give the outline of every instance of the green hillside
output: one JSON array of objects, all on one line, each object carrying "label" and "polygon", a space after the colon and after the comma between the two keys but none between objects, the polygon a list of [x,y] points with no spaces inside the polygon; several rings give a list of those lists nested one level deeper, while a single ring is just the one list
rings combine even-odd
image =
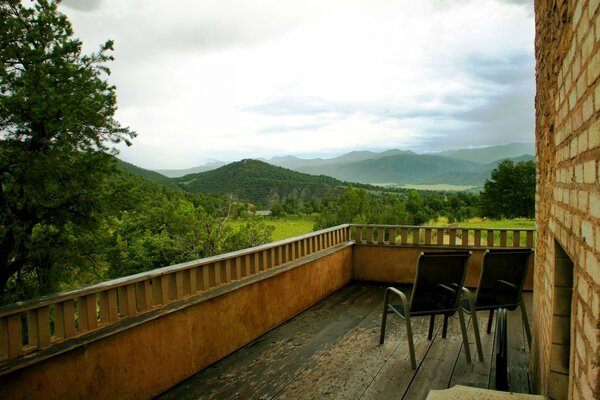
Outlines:
[{"label": "green hillside", "polygon": [[420,183],[441,174],[449,172],[471,172],[479,168],[481,164],[434,155],[422,155],[405,153],[376,159],[371,159],[358,162],[325,166],[300,168],[303,173],[322,173],[346,181],[366,183],[393,183],[397,184],[414,183]]},{"label": "green hillside", "polygon": [[136,166],[130,163],[121,160],[117,158],[117,163],[125,170],[130,173],[134,175],[140,176],[151,182],[158,183],[164,186],[174,189],[181,189],[178,183],[172,179],[154,171],[147,170]]},{"label": "green hillside", "polygon": [[296,172],[279,167],[258,160],[247,159],[232,163],[214,170],[190,175],[174,179],[187,191],[221,195],[230,194],[241,200],[246,200],[269,207],[274,204],[283,202],[285,198],[292,197],[301,202],[307,201],[311,198],[322,198],[334,196],[340,194],[347,185],[339,180],[322,175],[316,176]]},{"label": "green hillside", "polygon": [[535,143],[512,143],[505,145],[500,145],[481,148],[467,149],[463,149],[443,152],[439,154],[448,157],[487,164],[491,161],[501,160],[508,158],[513,158],[525,155],[535,155]]}]

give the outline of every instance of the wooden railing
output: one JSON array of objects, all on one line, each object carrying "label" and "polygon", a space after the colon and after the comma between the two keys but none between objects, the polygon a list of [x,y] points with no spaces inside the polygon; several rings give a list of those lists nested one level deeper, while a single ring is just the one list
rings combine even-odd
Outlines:
[{"label": "wooden railing", "polygon": [[484,247],[488,248],[501,247],[530,248],[534,246],[535,238],[535,229],[523,229],[452,227],[406,226],[390,225],[358,225],[353,225],[353,240],[359,244],[370,244],[394,246],[433,246]]},{"label": "wooden railing", "polygon": [[3,371],[2,364],[31,354],[37,351],[72,339],[86,337],[99,331],[174,303],[232,282],[242,280],[284,265],[300,258],[312,255],[350,240],[350,225],[341,225],[301,236],[230,253],[166,267],[106,282],[80,289],[48,296],[0,308],[0,375]]}]

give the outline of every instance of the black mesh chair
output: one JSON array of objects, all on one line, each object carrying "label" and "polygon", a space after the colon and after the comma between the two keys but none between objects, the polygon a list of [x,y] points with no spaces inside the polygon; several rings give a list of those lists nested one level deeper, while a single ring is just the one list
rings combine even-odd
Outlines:
[{"label": "black mesh chair", "polygon": [[527,314],[522,299],[522,290],[527,274],[529,259],[532,249],[492,249],[485,252],[483,257],[480,280],[474,297],[467,288],[463,288],[463,292],[466,296],[461,299],[461,307],[471,315],[479,357],[482,360],[481,341],[477,322],[476,311],[490,310],[487,328],[487,333],[491,333],[491,328],[494,310],[504,308],[511,311],[520,306],[529,346],[531,346],[531,334]]},{"label": "black mesh chair", "polygon": [[[471,362],[469,347],[462,310],[459,306],[460,293],[465,277],[467,261],[472,252],[464,251],[462,252],[441,252],[421,253],[417,262],[416,276],[409,303],[405,294],[399,290],[389,286],[385,292],[380,340],[380,344],[384,343],[387,318],[387,313],[394,313],[405,320],[412,368],[416,370],[416,363],[411,322],[411,317],[422,316],[430,316],[430,322],[428,338],[431,341],[436,314],[445,316],[442,337],[446,337],[448,317],[458,311],[461,329],[467,362]],[[390,298],[394,294],[400,299],[400,304],[390,304]]]}]

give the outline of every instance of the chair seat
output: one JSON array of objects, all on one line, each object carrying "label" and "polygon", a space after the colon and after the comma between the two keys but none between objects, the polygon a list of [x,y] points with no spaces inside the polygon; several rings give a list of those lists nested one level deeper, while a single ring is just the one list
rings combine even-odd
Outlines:
[{"label": "chair seat", "polygon": [[[487,310],[501,308],[505,308],[512,311],[517,308],[518,304],[503,304],[493,297],[489,296],[480,296],[476,301],[475,309],[479,311],[482,310]],[[462,308],[471,313],[470,303],[468,299],[462,297],[461,302]]]},{"label": "chair seat", "polygon": [[[421,303],[417,309],[410,311],[410,316],[432,315],[446,314],[450,316],[454,314],[454,310],[443,309],[434,303]],[[405,317],[403,304],[389,304],[388,306],[392,308],[404,317]]]}]

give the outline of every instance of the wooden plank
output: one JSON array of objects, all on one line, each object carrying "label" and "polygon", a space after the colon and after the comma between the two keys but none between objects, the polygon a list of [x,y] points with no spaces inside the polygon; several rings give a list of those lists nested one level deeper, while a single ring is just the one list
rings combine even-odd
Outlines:
[{"label": "wooden plank", "polygon": [[[294,380],[274,397],[281,399],[297,399],[322,398],[332,394],[339,398],[358,399],[371,382],[373,378],[391,355],[398,347],[405,334],[398,318],[390,318],[387,329],[386,342],[379,346],[378,337],[381,321],[382,303],[380,299],[378,306],[372,308],[358,324],[350,329],[297,375]],[[310,391],[305,390],[310,386]]]},{"label": "wooden plank", "polygon": [[62,303],[57,303],[53,305],[54,313],[54,335],[53,335],[55,339],[59,339],[64,338],[64,312]]},{"label": "wooden plank", "polygon": [[356,243],[362,243],[362,227],[358,226],[356,226],[355,229],[355,235],[354,239]]},{"label": "wooden plank", "polygon": [[7,317],[0,318],[0,359],[7,358],[9,353],[8,348],[8,328],[7,319]]},{"label": "wooden plank", "polygon": [[378,227],[377,239],[377,243],[380,244],[384,244],[385,242],[385,232],[383,227]]},{"label": "wooden plank", "polygon": [[483,388],[488,388],[489,384],[491,368],[491,361],[493,356],[495,335],[486,333],[489,311],[479,311],[477,316],[484,358],[481,362],[478,358],[476,345],[472,322],[468,316],[468,312],[464,314],[468,322],[468,327],[467,327],[472,360],[471,364],[467,364],[464,354],[464,349],[462,347],[448,387],[456,385],[462,385]]},{"label": "wooden plank", "polygon": [[469,230],[467,229],[462,229],[461,236],[462,234],[462,245],[464,246],[468,246],[469,244]]},{"label": "wooden plank", "polygon": [[490,229],[488,229],[487,232],[487,246],[491,248],[492,247],[494,247],[494,230]]},{"label": "wooden plank", "polygon": [[425,245],[429,245],[431,244],[432,234],[432,229],[430,228],[425,228]]},{"label": "wooden plank", "polygon": [[367,236],[367,244],[373,244],[373,228],[372,226],[368,226],[367,228],[366,226]]},{"label": "wooden plank", "polygon": [[408,242],[408,229],[403,227],[401,229],[401,244],[407,244]]},{"label": "wooden plank", "polygon": [[[451,379],[453,370],[455,365],[463,343],[458,316],[457,313],[449,319],[447,337],[442,339],[442,329],[439,327],[427,353],[420,365],[416,374],[405,393],[403,399],[408,400],[425,399],[431,389],[446,389]],[[436,319],[439,320],[438,325],[444,319],[440,316]]]},{"label": "wooden plank", "polygon": [[107,323],[109,322],[108,313],[108,298],[107,291],[104,291],[99,293],[99,299],[100,319],[100,323],[102,324]]},{"label": "wooden plank", "polygon": [[393,228],[390,228],[389,233],[389,243],[390,245],[394,245],[396,244],[396,240],[397,230],[394,226]]},{"label": "wooden plank", "polygon": [[136,302],[135,285],[136,284],[131,284],[126,286],[126,290],[127,312],[127,316],[132,317],[136,316],[138,313]]},{"label": "wooden plank", "polygon": [[119,316],[118,315],[118,295],[117,290],[115,287],[114,289],[110,289],[107,291],[108,297],[107,295],[108,303],[108,316],[109,322],[113,322],[117,320],[118,320]]},{"label": "wooden plank", "polygon": [[[197,293],[199,289],[198,284],[198,268],[191,268],[189,271],[190,294],[191,295],[193,295]],[[243,258],[243,256],[240,260],[240,262]],[[241,269],[240,271],[240,277],[241,275]]]},{"label": "wooden plank", "polygon": [[67,300],[62,303],[62,309],[64,334],[64,338],[68,338],[74,336],[75,332],[74,306],[74,300]]},{"label": "wooden plank", "polygon": [[[153,288],[152,281],[153,280],[149,279],[143,282],[143,288],[144,302],[143,300],[144,307],[144,311],[150,310],[154,307]],[[194,278],[193,283],[195,287],[196,284],[196,277],[195,275],[196,269],[194,269],[189,272],[194,272]]]},{"label": "wooden plank", "polygon": [[481,230],[479,229],[475,229],[474,232],[474,244],[476,247],[480,247],[481,245]]},{"label": "wooden plank", "polygon": [[529,393],[528,368],[528,357],[527,350],[528,346],[525,335],[520,311],[517,307],[517,310],[507,312],[507,322],[508,344],[507,360],[509,389],[511,392],[522,393]]},{"label": "wooden plank", "polygon": [[[417,364],[417,370],[412,370],[406,336],[405,323],[397,318],[393,318],[399,320],[397,326],[401,333],[401,338],[396,349],[386,361],[384,365],[376,374],[360,398],[363,399],[402,399],[403,394],[410,388],[411,383],[416,377],[419,371],[420,364],[426,359],[431,347],[434,342],[427,339],[427,335],[429,326],[429,317],[418,317],[411,319],[413,332],[413,339]],[[434,333],[434,340],[440,327],[439,322]]]},{"label": "wooden plank", "polygon": [[452,228],[450,228],[449,231],[449,245],[451,246],[455,246],[456,242],[456,229]]},{"label": "wooden plank", "polygon": [[9,357],[14,357],[22,354],[23,350],[21,331],[21,318],[20,314],[15,314],[7,317],[7,329],[8,345],[7,343]]},{"label": "wooden plank", "polygon": [[513,247],[520,247],[520,230],[513,230]]},{"label": "wooden plank", "polygon": [[506,247],[507,245],[507,233],[505,230],[501,230],[500,233],[500,246],[502,247]]},{"label": "wooden plank", "polygon": [[412,229],[413,236],[412,243],[415,244],[419,244],[420,240],[420,228],[416,227]]},{"label": "wooden plank", "polygon": [[38,347],[38,330],[37,311],[34,309],[28,311],[26,315],[27,315],[27,345],[33,347]]},{"label": "wooden plank", "polygon": [[382,291],[374,291],[362,286],[352,285],[338,291],[290,321],[262,336],[249,345],[163,394],[159,399],[200,398],[271,398],[283,389],[305,368],[312,363],[350,329],[361,321],[372,309],[380,304],[382,297]]},{"label": "wooden plank", "polygon": [[437,244],[439,245],[443,245],[444,243],[444,230],[439,228],[437,230]]},{"label": "wooden plank", "polygon": [[533,247],[533,245],[534,231],[527,231],[526,236],[526,247]]}]

